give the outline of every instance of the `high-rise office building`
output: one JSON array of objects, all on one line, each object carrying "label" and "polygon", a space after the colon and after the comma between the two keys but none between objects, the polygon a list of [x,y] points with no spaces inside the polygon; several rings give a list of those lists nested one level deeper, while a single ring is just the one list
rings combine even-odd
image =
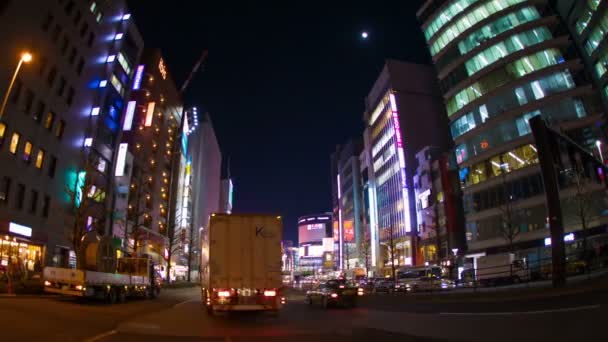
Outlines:
[{"label": "high-rise office building", "polygon": [[[530,261],[543,257],[545,239],[548,235],[544,193],[537,152],[528,122],[530,118],[540,115],[553,127],[566,133],[573,139],[591,150],[594,146],[603,120],[603,111],[595,91],[583,73],[584,65],[573,46],[573,42],[553,6],[545,1],[515,0],[463,0],[441,1],[429,0],[417,11],[439,79],[450,124],[464,197],[468,249],[471,256],[517,250]],[[580,223],[565,209],[564,221],[568,231],[580,229]],[[562,193],[566,206],[572,190],[565,189]],[[599,210],[594,209],[593,222],[599,224]],[[597,203],[603,203],[599,193],[591,191],[590,196],[598,196]]]},{"label": "high-rise office building", "polygon": [[416,196],[417,219],[420,242],[419,248],[424,262],[435,264],[443,263],[445,265],[453,260],[454,252],[465,252],[466,248],[465,235],[465,223],[462,208],[462,198],[457,166],[450,153],[428,145],[417,153],[417,166],[414,178],[414,185]]},{"label": "high-rise office building", "polygon": [[[601,98],[604,105],[604,113],[608,112],[608,48],[606,36],[608,32],[608,5],[605,1],[597,0],[554,0],[553,2],[564,20],[585,63],[588,73],[595,83],[595,85],[601,94]],[[597,154],[604,158],[606,155],[605,136],[597,144]]]},{"label": "high-rise office building", "polygon": [[362,219],[363,202],[359,160],[360,154],[363,149],[363,139],[353,139],[342,145],[337,146],[335,151],[331,156],[332,182],[332,189],[336,189],[333,195],[334,219],[338,220],[338,229],[333,233],[337,244],[336,254],[340,268],[349,269],[362,266],[363,262],[361,252],[364,235]]},{"label": "high-rise office building", "polygon": [[[143,43],[124,1],[24,1],[3,2],[0,8],[0,29],[4,52],[0,58],[0,90],[3,95],[10,91],[8,102],[0,115],[0,228],[3,236],[0,261],[4,265],[11,261],[23,262],[28,269],[46,264],[62,265],[75,264],[75,253],[82,235],[91,230],[103,235],[110,235],[113,225],[114,195],[115,188],[114,175],[119,147],[122,121],[133,78],[132,68],[139,59]],[[31,58],[19,58],[26,51],[31,54]],[[16,82],[8,90],[13,74]]]},{"label": "high-rise office building", "polygon": [[419,263],[417,243],[417,225],[415,192],[413,179],[416,169],[416,153],[425,146],[432,145],[446,150],[449,142],[446,119],[432,67],[396,61],[388,60],[375,84],[366,99],[364,120],[367,127],[364,138],[367,158],[371,163],[368,167],[370,196],[370,234],[372,249],[376,256],[376,268],[382,268],[392,265],[415,265]]},{"label": "high-rise office building", "polygon": [[194,271],[200,263],[200,250],[202,240],[208,238],[209,220],[211,214],[220,212],[220,182],[221,174],[222,156],[220,148],[210,116],[207,112],[203,114],[197,114],[200,115],[198,128],[191,133],[188,137],[189,153],[192,159],[192,187],[193,191],[192,196],[192,225],[193,229],[191,238],[194,242],[194,252],[198,252],[199,258],[194,258],[195,264],[191,265]]},{"label": "high-rise office building", "polygon": [[[182,144],[179,140],[183,110],[183,105],[176,86],[166,66],[159,49],[145,49],[140,63],[132,66],[135,80],[132,86],[132,95],[126,105],[125,119],[122,128],[124,132],[121,146],[133,156],[133,168],[131,172],[130,191],[128,195],[129,203],[126,226],[129,237],[127,250],[139,255],[146,254],[153,258],[162,265],[165,261],[169,246],[168,236],[170,225],[177,227],[176,219],[170,214],[178,212],[177,204],[178,194],[177,190],[185,168],[182,153]],[[173,156],[179,150],[179,156]]]}]

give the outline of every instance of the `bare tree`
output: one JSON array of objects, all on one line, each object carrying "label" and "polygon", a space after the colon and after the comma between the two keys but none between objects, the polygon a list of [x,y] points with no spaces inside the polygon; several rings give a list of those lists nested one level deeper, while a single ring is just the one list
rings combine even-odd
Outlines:
[{"label": "bare tree", "polygon": [[587,250],[587,239],[589,222],[593,219],[593,199],[590,193],[591,179],[585,175],[582,166],[572,171],[572,181],[575,188],[575,195],[569,199],[574,203],[575,215],[581,225],[583,236],[583,255],[586,256]]},{"label": "bare tree", "polygon": [[183,244],[185,241],[185,229],[178,229],[178,222],[181,222],[181,217],[177,214],[177,219],[173,222],[168,222],[167,227],[167,260],[166,277],[170,283],[171,260],[174,255],[178,254],[183,246]]},{"label": "bare tree", "polygon": [[369,273],[369,269],[371,254],[371,242],[370,235],[369,231],[366,231],[363,239],[361,242],[360,250],[363,258],[364,258],[364,262],[366,275],[366,278]]},{"label": "bare tree", "polygon": [[[106,215],[104,203],[105,197],[105,193],[95,186],[93,182],[94,174],[98,171],[95,166],[87,163],[83,169],[77,172],[74,180],[74,184],[69,184],[65,186],[64,191],[70,199],[70,207],[67,213],[74,219],[66,224],[66,237],[70,242],[74,251],[77,252],[81,249],[83,236],[88,232],[103,226],[103,221]],[[81,268],[81,262],[76,252],[77,258],[77,267]],[[98,217],[100,212],[104,214],[101,220],[94,218],[94,215]]]},{"label": "bare tree", "polygon": [[517,223],[515,203],[513,194],[506,180],[506,173],[503,167],[502,186],[502,194],[503,192],[502,204],[498,207],[501,213],[501,219],[500,232],[502,236],[506,241],[508,245],[509,252],[514,253],[514,242],[521,232],[518,224]]},{"label": "bare tree", "polygon": [[392,225],[385,229],[385,232],[388,232],[388,240],[386,244],[385,245],[387,249],[387,251],[386,256],[391,260],[389,260],[391,267],[391,276],[393,281],[396,280],[396,269],[395,260],[396,248],[394,234],[394,229]]}]

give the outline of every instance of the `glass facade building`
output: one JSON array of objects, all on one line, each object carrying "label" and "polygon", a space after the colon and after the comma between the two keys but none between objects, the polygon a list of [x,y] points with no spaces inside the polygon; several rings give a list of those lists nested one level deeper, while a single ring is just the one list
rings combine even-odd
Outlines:
[{"label": "glass facade building", "polygon": [[567,25],[570,31],[574,41],[578,48],[588,71],[588,76],[595,82],[595,86],[600,90],[605,113],[608,108],[608,48],[606,36],[608,33],[608,5],[605,1],[595,0],[557,0],[557,8]]},{"label": "glass facade building", "polygon": [[[538,164],[538,155],[528,122],[531,117],[541,116],[551,125],[565,132],[580,144],[592,150],[599,135],[603,114],[598,108],[597,95],[585,76],[582,60],[573,50],[573,44],[570,36],[557,15],[556,7],[546,2],[522,0],[462,1],[446,1],[427,0],[417,13],[436,68],[447,111],[463,195],[469,253],[486,252],[508,244],[501,233],[502,218],[501,209],[507,197],[523,214],[515,218],[520,228],[519,242],[540,239],[548,234],[544,221],[544,192]],[[575,24],[586,37],[583,46],[601,59],[603,33],[602,14],[578,17],[583,23]],[[606,4],[585,0],[586,8],[599,10]],[[596,70],[598,75],[605,72],[601,65]]]}]

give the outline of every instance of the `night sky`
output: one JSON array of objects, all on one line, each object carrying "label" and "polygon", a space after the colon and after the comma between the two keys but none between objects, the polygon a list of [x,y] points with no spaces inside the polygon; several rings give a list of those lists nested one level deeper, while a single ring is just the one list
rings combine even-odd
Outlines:
[{"label": "night sky", "polygon": [[[209,50],[209,57],[204,71],[196,76],[185,97],[186,104],[199,106],[210,113],[224,157],[230,156],[235,188],[235,212],[277,213],[285,217],[285,239],[297,240],[297,216],[331,210],[331,192],[329,168],[329,157],[336,145],[362,133],[364,100],[387,57],[418,63],[429,63],[429,58],[415,15],[421,0],[348,2],[346,8],[335,5],[315,5],[311,2],[286,1],[279,5],[261,5],[259,0],[246,6],[229,1],[179,1],[134,0],[128,2],[147,47],[158,47],[162,49],[169,69],[180,86],[204,48]],[[363,31],[370,32],[367,41],[360,38]]]}]

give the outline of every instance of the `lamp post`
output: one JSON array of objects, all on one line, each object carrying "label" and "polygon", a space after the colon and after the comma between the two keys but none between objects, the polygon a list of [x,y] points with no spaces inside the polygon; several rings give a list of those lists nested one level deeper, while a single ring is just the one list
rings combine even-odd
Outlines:
[{"label": "lamp post", "polygon": [[18,74],[23,63],[29,63],[32,59],[33,58],[31,54],[27,52],[23,52],[25,53],[22,53],[19,61],[13,75],[8,88],[5,94],[2,104],[0,108],[0,119],[2,118],[4,113],[7,102],[11,91]]}]

